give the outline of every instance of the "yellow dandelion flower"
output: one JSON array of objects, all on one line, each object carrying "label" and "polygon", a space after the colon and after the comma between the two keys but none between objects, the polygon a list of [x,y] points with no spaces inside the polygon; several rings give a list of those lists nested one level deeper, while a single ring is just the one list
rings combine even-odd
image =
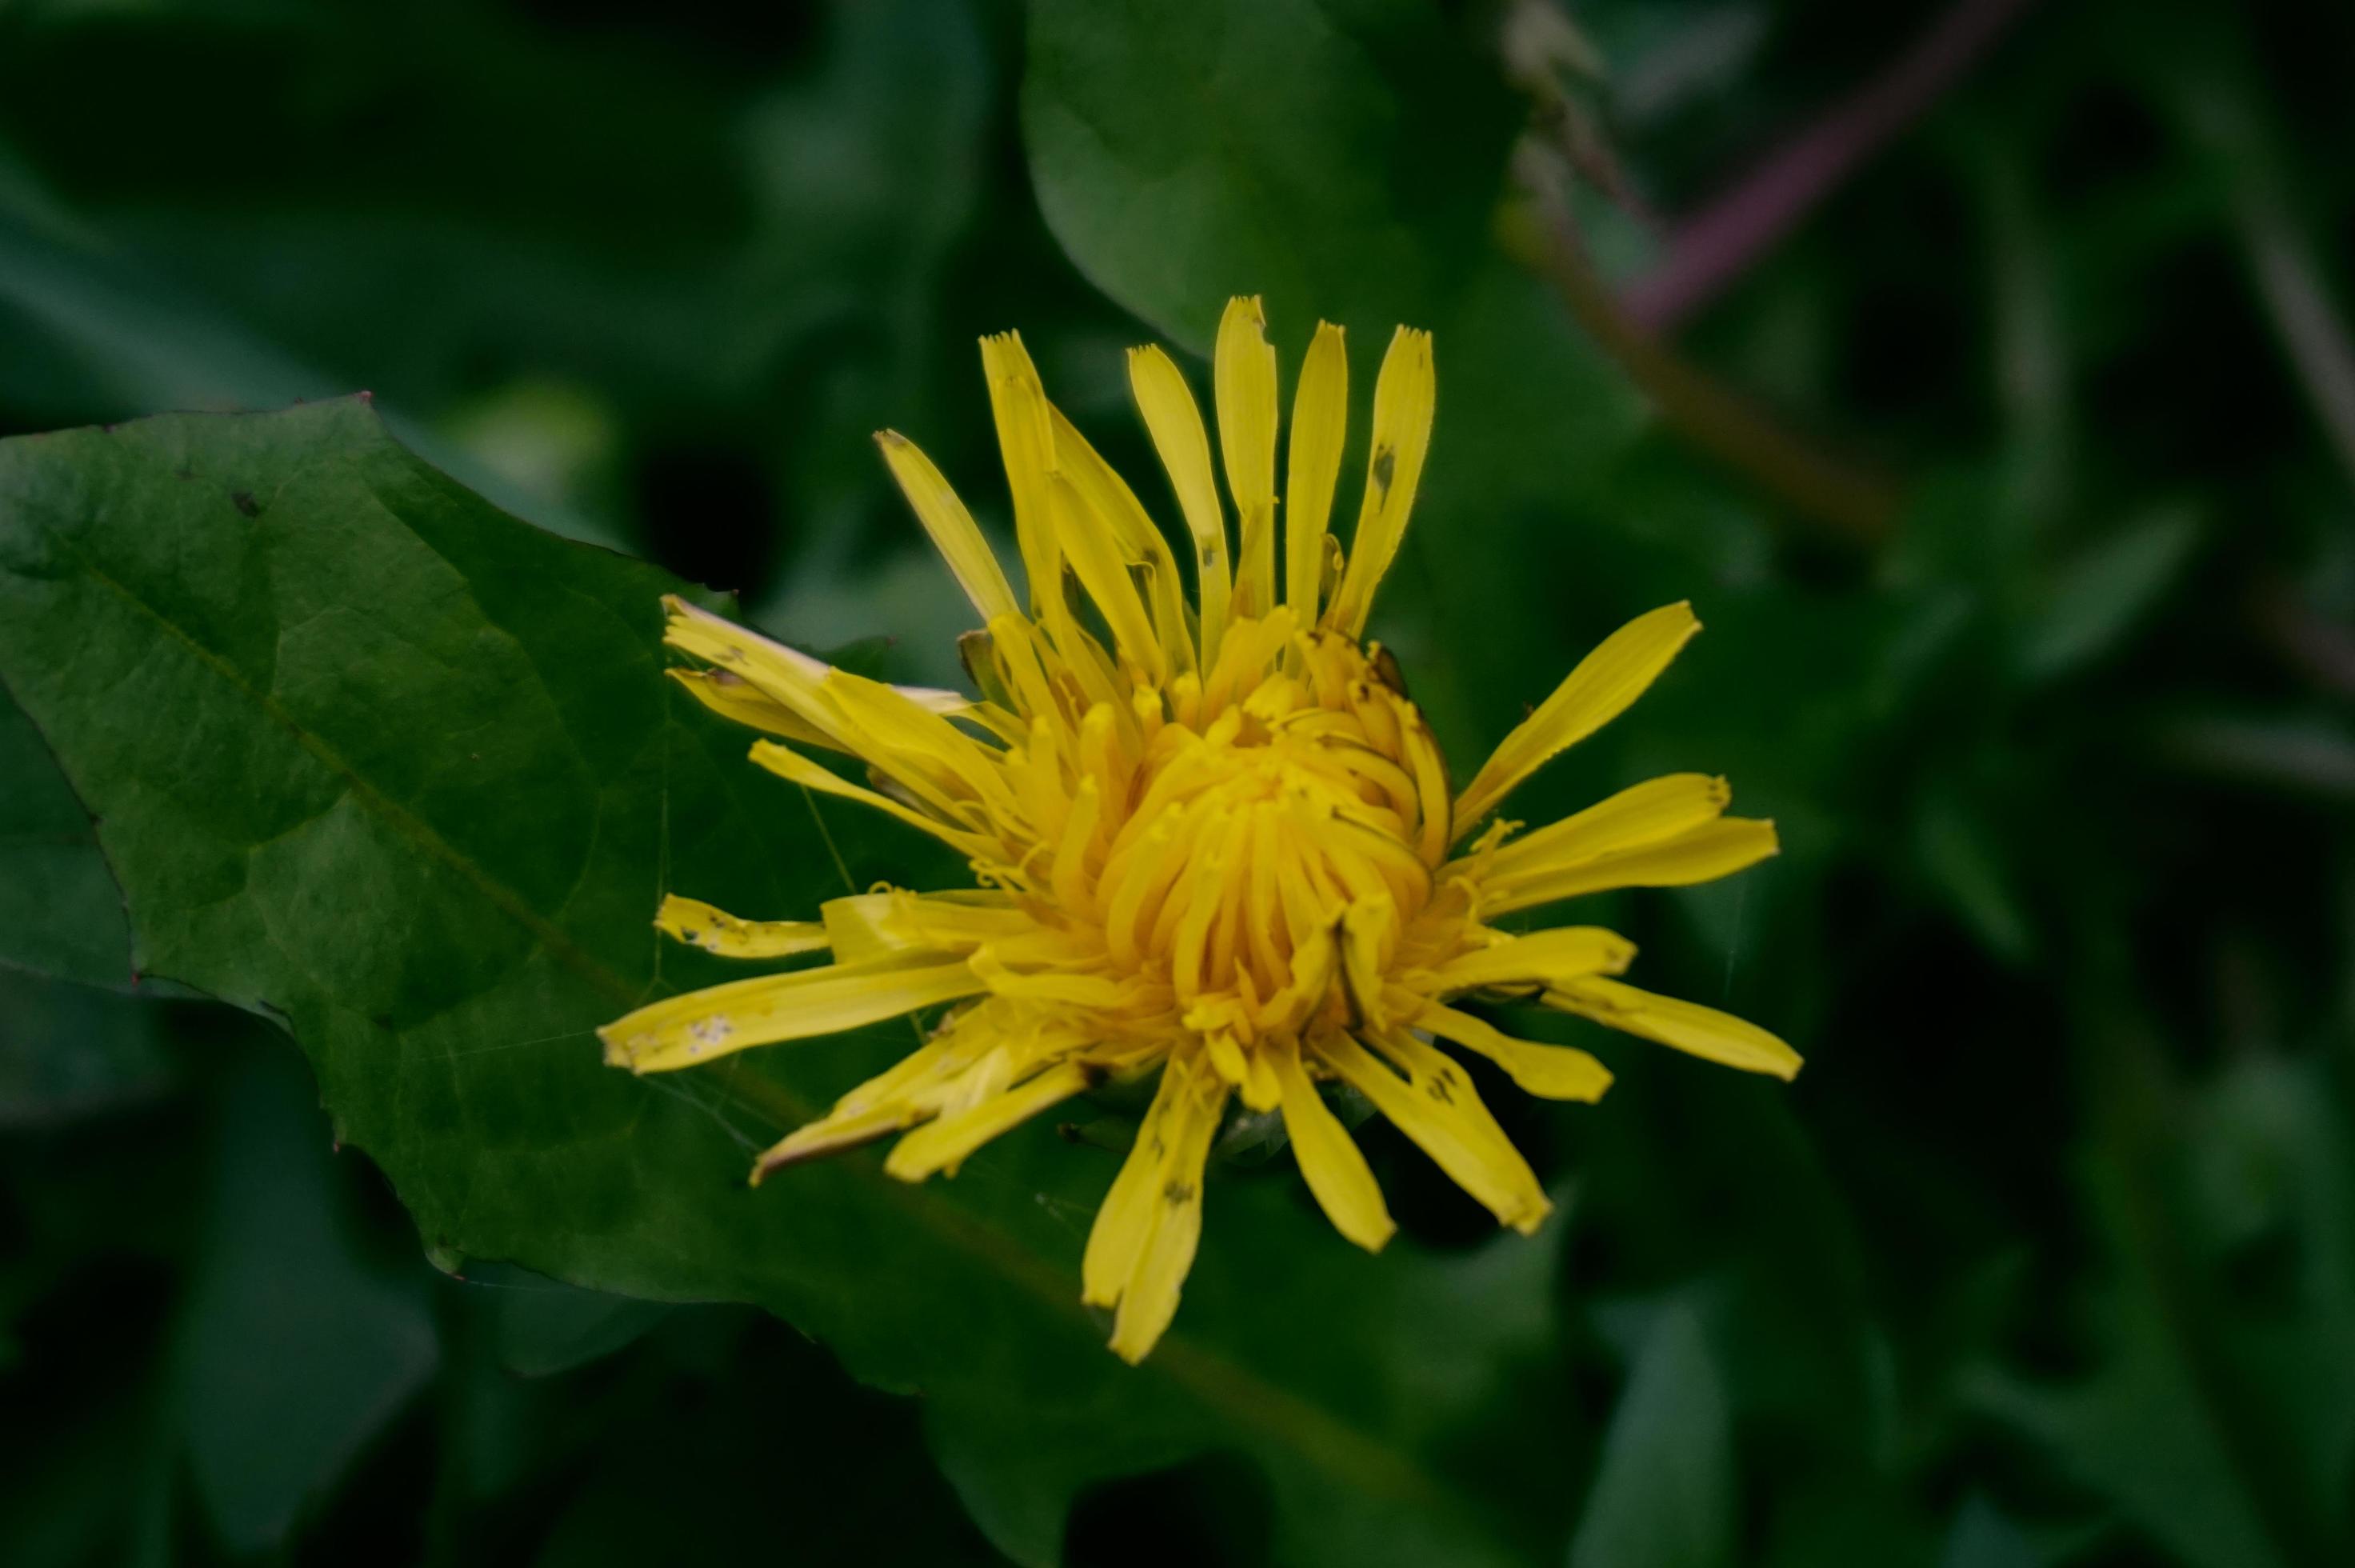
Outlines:
[{"label": "yellow dandelion flower", "polygon": [[[1327,528],[1345,445],[1348,371],[1340,328],[1319,325],[1294,395],[1278,545],[1278,372],[1256,298],[1227,307],[1213,361],[1223,502],[1209,432],[1179,368],[1156,347],[1131,352],[1129,381],[1192,544],[1190,603],[1171,550],[1139,498],[1049,400],[1016,335],[981,345],[1029,592],[1026,602],[937,468],[897,433],[879,437],[885,461],[985,624],[961,641],[977,697],[888,686],[836,668],[673,599],[666,641],[697,663],[671,672],[710,709],[765,733],[751,758],[789,781],[886,812],[968,857],[978,886],[937,893],[884,889],[825,903],[818,922],[743,920],[674,895],[657,919],[667,934],[719,954],[757,959],[831,949],[831,964],[733,982],[644,1007],[602,1029],[608,1061],[642,1073],[684,1068],[742,1049],[833,1033],[946,1003],[947,1013],[922,1047],[761,1156],[752,1175],[896,1134],[885,1169],[909,1181],[954,1169],[986,1141],[1109,1076],[1161,1072],[1150,1109],[1094,1222],[1082,1262],[1082,1300],[1115,1311],[1111,1349],[1136,1361],[1168,1326],[1198,1244],[1208,1150],[1230,1101],[1281,1115],[1308,1188],[1344,1237],[1375,1251],[1395,1228],[1368,1165],[1318,1084],[1350,1084],[1506,1225],[1534,1232],[1550,1203],[1446,1045],[1488,1058],[1530,1094],[1593,1102],[1612,1075],[1586,1051],[1512,1039],[1457,1003],[1490,994],[1533,1001],[1738,1068],[1791,1077],[1800,1060],[1783,1040],[1734,1017],[1624,984],[1633,944],[1592,925],[1508,932],[1492,921],[1605,889],[1700,883],[1775,852],[1772,824],[1728,817],[1725,781],[1696,773],[1656,778],[1533,832],[1492,816],[1518,784],[1634,702],[1699,627],[1684,603],[1643,614],[1591,652],[1459,790],[1388,654],[1362,638],[1374,594],[1399,549],[1430,442],[1435,391],[1430,336],[1399,329],[1379,372],[1364,496],[1347,554]],[[868,783],[854,783],[810,757],[821,750],[855,759]]]}]

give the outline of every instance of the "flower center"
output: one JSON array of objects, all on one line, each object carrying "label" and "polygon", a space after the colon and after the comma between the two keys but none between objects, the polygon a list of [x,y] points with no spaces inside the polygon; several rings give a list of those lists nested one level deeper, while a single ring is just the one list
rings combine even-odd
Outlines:
[{"label": "flower center", "polygon": [[[1463,900],[1435,897],[1433,870],[1446,857],[1449,802],[1444,765],[1422,718],[1381,660],[1344,637],[1291,637],[1239,678],[1223,659],[1207,684],[1188,675],[1132,704],[1140,722],[1108,745],[1100,773],[1079,784],[1060,839],[1039,847],[1055,864],[1035,885],[1068,925],[1099,932],[1107,971],[1125,978],[1154,1022],[1243,1044],[1355,1023],[1380,1008],[1382,979],[1403,963],[1438,961],[1434,950],[1463,926]],[[1111,731],[1114,716],[1105,704],[1081,730]],[[1248,646],[1251,624],[1240,622],[1230,636]]]}]

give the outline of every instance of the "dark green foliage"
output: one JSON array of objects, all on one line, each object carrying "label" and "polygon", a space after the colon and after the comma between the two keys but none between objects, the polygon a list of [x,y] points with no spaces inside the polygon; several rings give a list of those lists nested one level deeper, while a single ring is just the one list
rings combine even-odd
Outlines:
[{"label": "dark green foliage", "polygon": [[[1407,0],[636,7],[439,3],[420,6],[0,6],[0,1559],[15,1563],[1322,1563],[2321,1568],[2355,1558],[2355,422],[2347,23],[2323,7],[2037,7],[1965,80],[1672,332],[1676,352],[1899,500],[1876,541],[1828,531],[1778,458],[1753,458],[1593,307],[1659,263],[1655,211],[1694,212],[1902,50],[1917,21],[1863,5],[1598,4],[1425,7]],[[1501,1235],[1389,1129],[1359,1129],[1405,1233],[1368,1260],[1323,1226],[1282,1149],[1241,1132],[1222,1149],[1203,1252],[1170,1339],[1132,1372],[1077,1302],[1079,1248],[1135,1106],[1088,1102],[911,1190],[866,1151],[744,1189],[749,1153],[906,1046],[905,1028],[745,1054],[725,1068],[641,1082],[602,1066],[590,1029],[652,992],[734,973],[648,930],[660,886],[782,917],[866,882],[957,877],[912,837],[783,786],[662,678],[655,596],[687,581],[733,591],[769,630],[890,677],[951,683],[967,610],[888,485],[867,434],[901,428],[1006,531],[974,336],[1020,326],[1057,398],[1161,507],[1118,351],[1154,336],[1199,354],[1229,292],[1263,293],[1288,369],[1319,315],[1347,325],[1359,418],[1393,322],[1435,330],[1441,412],[1417,521],[1376,616],[1459,773],[1622,618],[1688,596],[1709,629],[1646,701],[1516,800],[1533,819],[1668,769],[1721,771],[1786,853],[1731,884],[1595,901],[1644,946],[1637,979],[1760,1019],[1810,1058],[1796,1086],[1746,1080],[1555,1019],[1514,1021],[1604,1051],[1620,1082],[1595,1109],[1490,1096],[1561,1209],[1535,1242]],[[1603,289],[1573,310],[1522,184],[1535,140],[1578,155],[1569,212]]]}]

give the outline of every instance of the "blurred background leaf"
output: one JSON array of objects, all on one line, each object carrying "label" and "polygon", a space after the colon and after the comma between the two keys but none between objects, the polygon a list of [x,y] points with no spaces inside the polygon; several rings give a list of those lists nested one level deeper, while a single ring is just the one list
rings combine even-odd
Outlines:
[{"label": "blurred background leaf", "polygon": [[1590,1494],[1581,1513],[1569,1556],[1572,1568],[1619,1563],[1634,1568],[1717,1568],[1734,1562],[1739,1500],[1735,1493],[1731,1419],[1726,1395],[1700,1321],[1689,1307],[1673,1305],[1661,1308],[1648,1327],[1607,1433]]},{"label": "blurred background leaf", "polygon": [[182,1307],[172,1399],[195,1489],[223,1546],[235,1556],[253,1555],[284,1541],[299,1515],[332,1487],[357,1455],[431,1381],[439,1351],[426,1283],[414,1270],[374,1266],[355,1246],[336,1210],[329,1151],[302,1112],[307,1094],[300,1079],[256,1065],[227,1084],[214,1189],[208,1197],[204,1252]]}]

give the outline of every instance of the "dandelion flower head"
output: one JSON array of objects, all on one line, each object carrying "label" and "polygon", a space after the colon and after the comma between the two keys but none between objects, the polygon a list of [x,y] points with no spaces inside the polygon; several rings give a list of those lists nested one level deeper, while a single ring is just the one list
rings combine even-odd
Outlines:
[{"label": "dandelion flower head", "polygon": [[[1212,364],[1218,452],[1179,367],[1157,347],[1131,351],[1128,380],[1184,527],[1185,571],[1141,499],[1051,402],[1017,336],[981,345],[1028,593],[1018,592],[958,496],[914,444],[884,432],[882,455],[982,623],[960,641],[974,695],[889,686],[841,670],[674,599],[666,640],[694,662],[670,672],[711,709],[764,733],[751,760],[789,781],[890,814],[967,859],[975,885],[949,891],[880,890],[825,903],[817,920],[745,920],[673,894],[656,922],[672,937],[748,960],[829,952],[832,961],[659,1000],[601,1029],[609,1061],[644,1073],[691,1067],[724,1054],[944,1008],[922,1046],[759,1157],[753,1180],[805,1159],[897,1135],[884,1168],[909,1181],[950,1172],[989,1139],[1108,1079],[1160,1075],[1135,1141],[1095,1219],[1082,1261],[1082,1300],[1114,1311],[1111,1348],[1139,1360],[1170,1324],[1200,1233],[1209,1151],[1231,1104],[1280,1115],[1303,1177],[1327,1216],[1350,1243],[1379,1250],[1394,1230],[1372,1172],[1322,1086],[1350,1085],[1507,1226],[1532,1232],[1550,1211],[1544,1189],[1482,1103],[1455,1052],[1486,1056],[1525,1093],[1593,1102],[1612,1075],[1587,1051],[1513,1039],[1464,1004],[1504,997],[1572,1014],[1734,1067],[1790,1077],[1799,1060],[1783,1040],[1737,1018],[1625,984],[1633,944],[1602,927],[1496,923],[1605,889],[1700,883],[1774,853],[1772,824],[1728,816],[1725,781],[1693,773],[1643,782],[1561,821],[1526,830],[1497,810],[1540,766],[1626,709],[1700,627],[1687,603],[1644,613],[1595,647],[1459,788],[1388,652],[1364,637],[1375,593],[1398,554],[1431,442],[1435,372],[1430,335],[1400,328],[1379,370],[1362,497],[1348,550],[1327,531],[1347,441],[1348,364],[1341,329],[1320,324],[1294,389],[1278,507],[1279,374],[1257,299],[1227,307]],[[860,763],[865,784],[815,760],[823,752]]]}]

